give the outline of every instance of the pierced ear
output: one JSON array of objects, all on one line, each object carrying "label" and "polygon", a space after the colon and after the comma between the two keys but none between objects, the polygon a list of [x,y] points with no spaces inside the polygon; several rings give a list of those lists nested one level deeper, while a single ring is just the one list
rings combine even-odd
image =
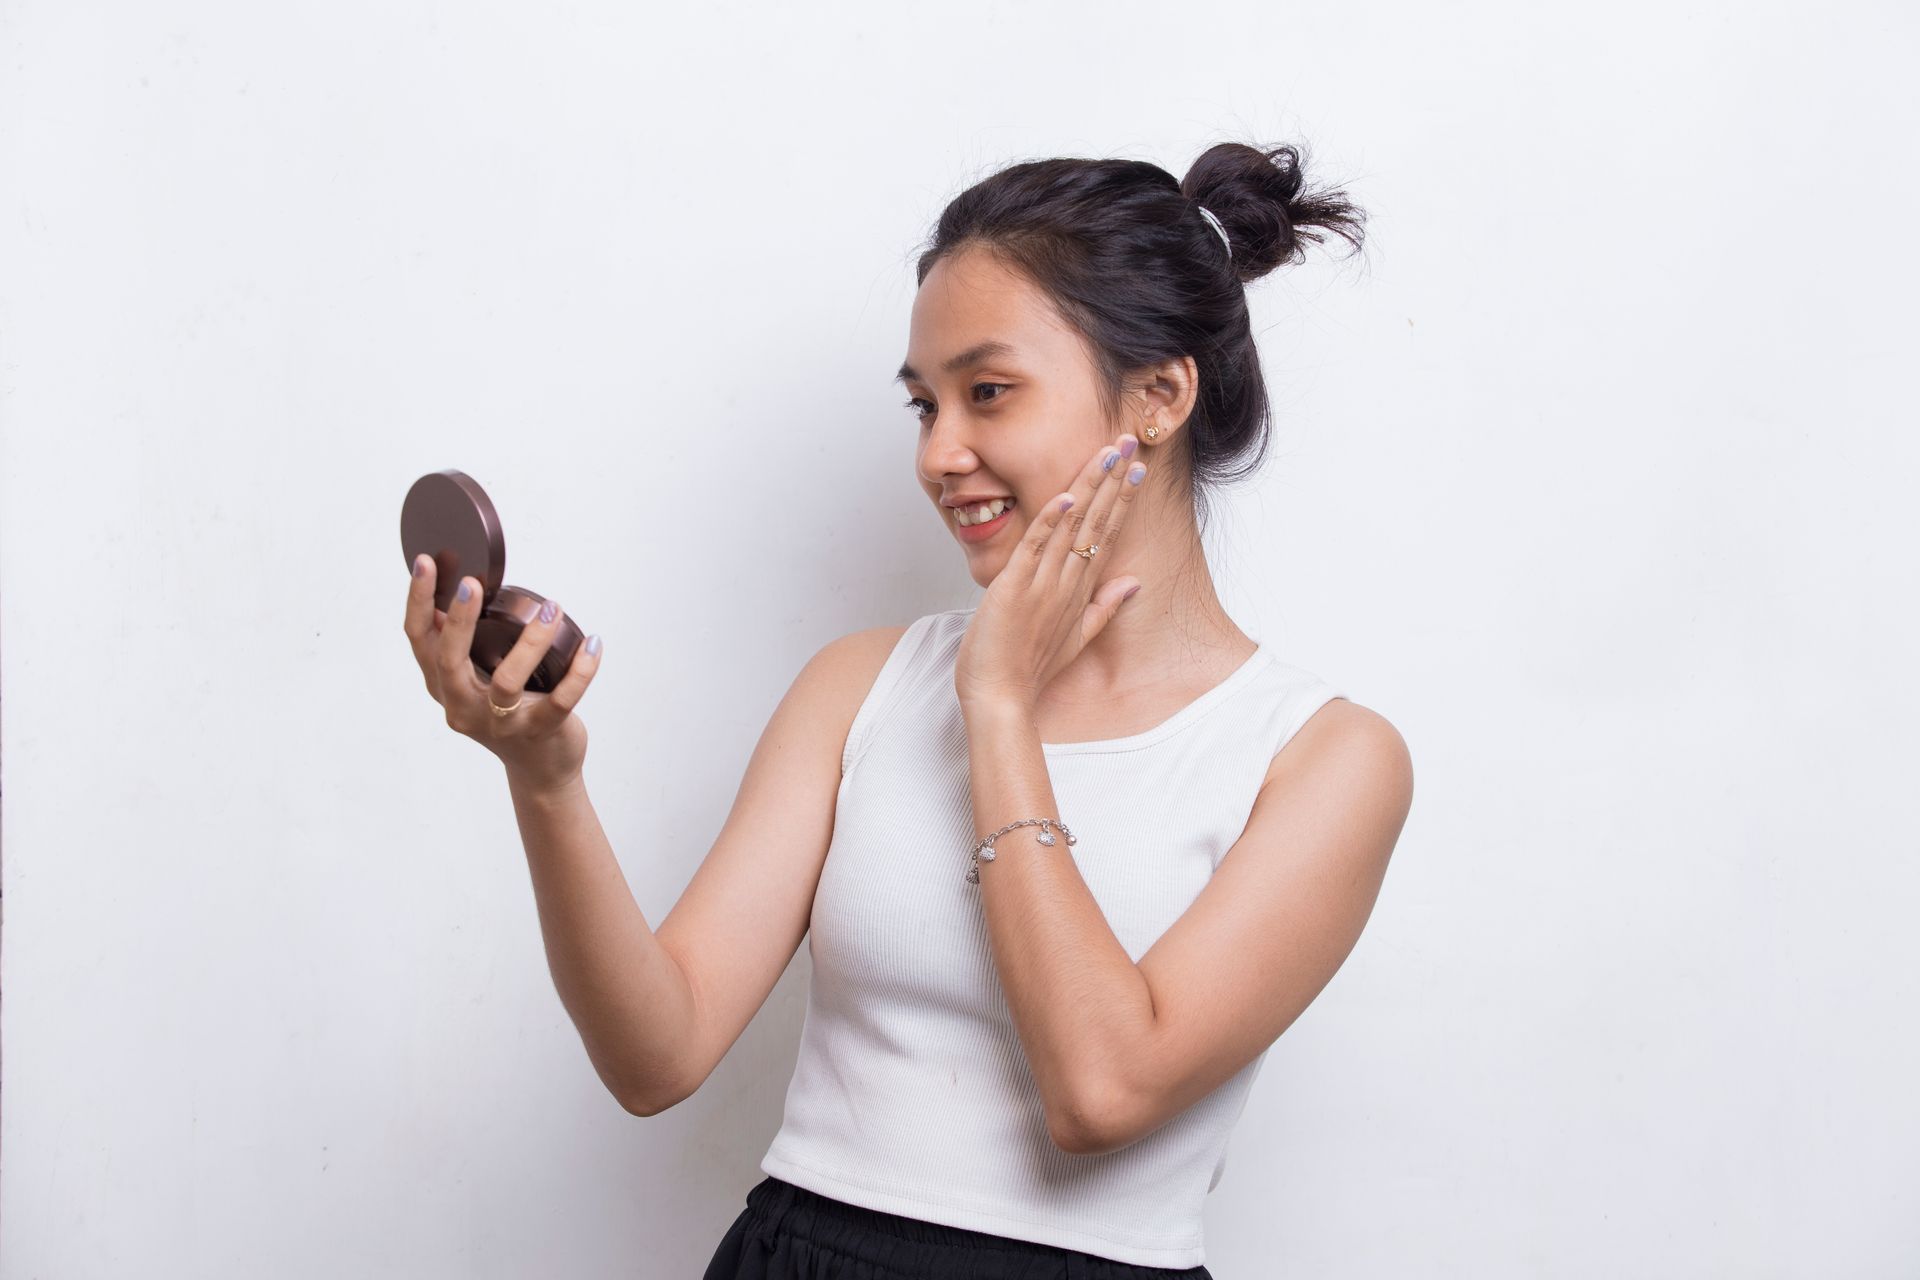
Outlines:
[{"label": "pierced ear", "polygon": [[1183,355],[1142,370],[1143,376],[1139,386],[1139,393],[1146,407],[1157,414],[1171,414],[1176,420],[1183,421],[1189,416],[1198,398],[1198,368],[1192,357]]},{"label": "pierced ear", "polygon": [[1143,397],[1139,418],[1133,426],[1134,433],[1144,442],[1155,443],[1166,436],[1166,431],[1160,424],[1163,415],[1160,409],[1153,404],[1150,397]]},{"label": "pierced ear", "polygon": [[[1143,377],[1137,391],[1141,417],[1138,423],[1138,433],[1144,441],[1159,443],[1169,438],[1175,426],[1188,420],[1197,401],[1197,363],[1189,356],[1180,356],[1143,370]],[[1146,434],[1149,426],[1154,428],[1152,435]]]}]

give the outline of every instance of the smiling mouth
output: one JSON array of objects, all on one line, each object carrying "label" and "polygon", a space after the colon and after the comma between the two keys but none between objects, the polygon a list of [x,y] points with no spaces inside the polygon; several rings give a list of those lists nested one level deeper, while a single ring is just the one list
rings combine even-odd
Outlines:
[{"label": "smiling mouth", "polygon": [[967,520],[962,519],[963,514],[978,512],[986,509],[989,504],[979,504],[964,508],[948,508],[956,523],[962,527],[983,527],[1002,517],[1016,505],[1016,500],[1010,497],[1002,500],[1002,511],[989,519]]},{"label": "smiling mouth", "polygon": [[954,512],[953,527],[956,537],[965,542],[981,542],[992,538],[1002,529],[1010,524],[1011,516],[1018,508],[1010,502],[998,515],[975,524],[964,524],[960,522],[957,509],[948,509]]}]

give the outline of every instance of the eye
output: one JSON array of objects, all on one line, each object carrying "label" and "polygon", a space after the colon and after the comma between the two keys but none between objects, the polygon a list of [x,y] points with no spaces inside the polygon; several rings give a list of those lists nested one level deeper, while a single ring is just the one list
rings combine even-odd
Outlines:
[{"label": "eye", "polygon": [[[916,397],[905,402],[904,407],[914,411],[915,417],[924,422],[936,408],[931,402]],[[993,389],[999,391],[1010,389],[1010,384],[1003,384],[987,382],[977,382],[970,387],[970,391],[978,392],[984,389]],[[976,403],[987,403],[1003,397],[996,395],[983,400],[976,396]]]}]

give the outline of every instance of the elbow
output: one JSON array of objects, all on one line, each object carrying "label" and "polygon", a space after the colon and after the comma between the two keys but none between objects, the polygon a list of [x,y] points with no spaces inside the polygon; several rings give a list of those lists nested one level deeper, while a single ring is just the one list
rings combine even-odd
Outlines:
[{"label": "elbow", "polygon": [[667,1108],[633,1096],[629,1095],[619,1097],[622,1108],[631,1115],[638,1117],[650,1117],[658,1114]]},{"label": "elbow", "polygon": [[670,1109],[694,1094],[704,1082],[708,1072],[699,1070],[685,1057],[666,1062],[656,1061],[644,1064],[618,1058],[611,1052],[590,1055],[601,1082],[626,1112],[639,1117],[650,1117]]},{"label": "elbow", "polygon": [[1128,1145],[1132,1140],[1127,1134],[1126,1126],[1119,1119],[1120,1110],[1106,1095],[1096,1098],[1084,1097],[1048,1110],[1047,1123],[1049,1138],[1058,1149],[1070,1155],[1087,1156],[1105,1154]]},{"label": "elbow", "polygon": [[1067,1130],[1058,1125],[1049,1124],[1049,1134],[1054,1146],[1065,1154],[1079,1156],[1095,1155],[1113,1149],[1103,1144],[1084,1129]]},{"label": "elbow", "polygon": [[1106,1154],[1129,1145],[1131,1139],[1125,1138],[1116,1129],[1100,1128],[1085,1122],[1049,1123],[1049,1135],[1054,1145],[1064,1153],[1077,1156],[1090,1156]]},{"label": "elbow", "polygon": [[629,1093],[617,1096],[624,1110],[637,1117],[649,1117],[657,1115],[677,1105],[689,1095],[679,1094],[663,1096],[655,1095],[651,1096]]},{"label": "elbow", "polygon": [[676,1106],[697,1091],[698,1086],[684,1087],[677,1084],[667,1089],[654,1088],[650,1089],[630,1088],[623,1090],[612,1090],[625,1111],[634,1116],[649,1117],[659,1114]]}]

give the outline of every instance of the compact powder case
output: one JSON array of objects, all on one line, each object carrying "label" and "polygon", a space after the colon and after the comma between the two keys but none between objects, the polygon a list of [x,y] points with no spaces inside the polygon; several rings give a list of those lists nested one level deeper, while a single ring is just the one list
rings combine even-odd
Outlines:
[{"label": "compact powder case", "polygon": [[[401,537],[409,574],[416,556],[426,552],[436,563],[435,607],[448,611],[461,578],[470,575],[482,583],[482,602],[470,654],[481,674],[489,678],[546,602],[543,596],[520,587],[504,584],[505,554],[502,526],[495,508],[478,483],[460,471],[450,469],[421,476],[406,493],[401,516]],[[569,614],[563,613],[549,648],[526,681],[526,690],[549,693],[566,673],[585,635]]]}]

